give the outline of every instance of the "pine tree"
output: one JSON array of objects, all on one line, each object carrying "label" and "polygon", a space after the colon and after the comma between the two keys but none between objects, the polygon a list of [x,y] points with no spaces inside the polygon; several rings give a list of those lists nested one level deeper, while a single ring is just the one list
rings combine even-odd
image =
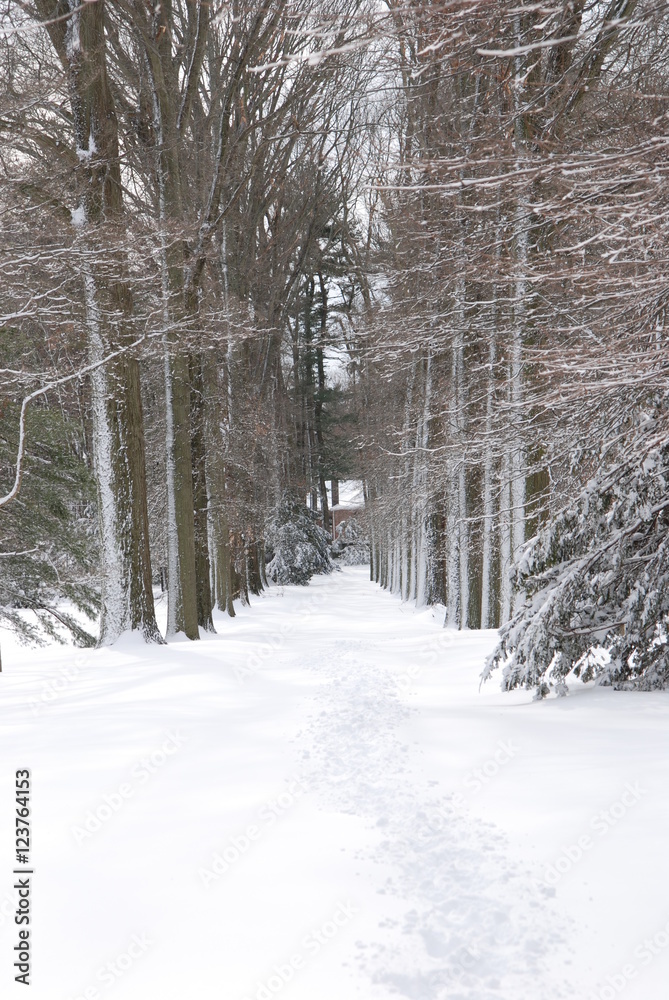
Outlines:
[{"label": "pine tree", "polygon": [[[64,641],[69,634],[77,644],[87,646],[95,644],[94,636],[81,623],[81,615],[95,621],[99,611],[99,594],[97,583],[98,550],[96,527],[95,481],[86,453],[83,425],[59,406],[49,406],[43,401],[29,412],[27,422],[27,449],[24,461],[20,495],[0,510],[0,624],[10,628],[25,640],[42,643],[47,640]],[[18,444],[19,406],[5,398],[0,404],[0,466],[3,487],[13,478]],[[15,331],[0,331],[0,342],[4,334],[20,341]]]},{"label": "pine tree", "polygon": [[522,686],[536,689],[538,698],[551,692],[566,693],[568,675],[615,686],[648,689],[665,687],[669,679],[669,441],[659,413],[652,418],[644,415],[632,440],[626,442],[627,456],[599,471],[574,504],[551,521],[528,545],[515,571],[515,585],[527,594],[525,604],[502,630],[500,643],[487,663],[484,679],[502,665],[504,689]]}]

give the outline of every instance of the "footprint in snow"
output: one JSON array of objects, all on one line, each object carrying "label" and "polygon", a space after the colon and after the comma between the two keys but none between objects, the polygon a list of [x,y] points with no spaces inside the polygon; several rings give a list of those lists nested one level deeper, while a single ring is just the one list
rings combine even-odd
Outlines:
[{"label": "footprint in snow", "polygon": [[414,776],[410,749],[397,735],[411,713],[391,673],[360,658],[361,644],[342,640],[306,666],[330,678],[318,693],[318,711],[300,737],[309,747],[302,752],[311,787],[329,806],[359,817],[379,832],[380,839],[367,858],[394,873],[380,890],[402,902],[406,910],[400,924],[390,919],[381,923],[378,942],[357,942],[356,964],[374,984],[409,1000],[559,1000],[579,993],[562,975],[571,928],[537,885],[531,874],[508,856],[504,836],[492,824],[479,822],[454,806],[448,796],[435,797],[429,783]]}]

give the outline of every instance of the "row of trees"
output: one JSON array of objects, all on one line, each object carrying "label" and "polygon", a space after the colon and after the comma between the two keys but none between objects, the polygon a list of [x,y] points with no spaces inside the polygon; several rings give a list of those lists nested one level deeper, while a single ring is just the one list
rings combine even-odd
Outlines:
[{"label": "row of trees", "polygon": [[[667,295],[666,276],[667,62],[664,50],[669,21],[665,7],[627,0],[542,5],[502,4],[390,5],[403,84],[393,152],[379,186],[387,228],[388,308],[374,325],[368,363],[372,422],[369,487],[374,526],[373,577],[408,599],[445,602],[447,625],[495,627],[513,618],[489,667],[506,664],[505,683],[536,685],[542,694],[574,669],[653,685],[666,679],[664,572],[664,443],[667,439],[664,329]],[[393,384],[392,407],[378,381]],[[595,474],[596,486],[579,495]]]},{"label": "row of trees", "polygon": [[[168,637],[180,631],[193,640],[212,625],[213,604],[234,613],[232,599],[260,589],[264,582],[263,524],[287,488],[303,496],[346,469],[346,451],[336,433],[343,396],[325,385],[324,353],[330,315],[346,311],[355,277],[352,206],[363,165],[354,141],[364,119],[362,97],[370,70],[353,41],[366,31],[364,4],[344,0],[324,10],[314,3],[235,3],[218,7],[189,0],[161,4],[41,1],[9,5],[3,16],[3,59],[7,71],[1,127],[5,190],[3,196],[4,332],[9,342],[33,344],[30,352],[15,350],[4,373],[5,472],[10,476],[16,453],[27,472],[20,495],[21,467],[3,504],[19,520],[13,533],[3,512],[4,563],[14,578],[17,604],[24,598],[51,615],[56,609],[43,586],[39,598],[28,578],[42,573],[44,547],[10,541],[23,532],[21,515],[42,502],[34,490],[39,446],[38,411],[55,412],[86,445],[78,449],[82,478],[93,456],[96,490],[84,502],[97,508],[101,591],[100,642],[110,643],[127,630],[141,631],[147,641],[159,641],[152,590],[159,569],[168,591]],[[14,429],[21,398],[39,384],[19,447]],[[60,559],[79,580],[90,567],[56,541]],[[53,597],[68,596],[87,609],[77,588],[50,587]],[[62,520],[74,521],[78,499],[71,491]],[[59,345],[53,358],[41,345]]]},{"label": "row of trees", "polygon": [[[1,116],[5,340],[3,469],[10,484],[17,450],[29,472],[17,496],[21,469],[2,509],[3,566],[13,567],[2,603],[33,600],[48,548],[20,527],[40,481],[36,433],[39,418],[70,441],[71,488],[52,529],[68,520],[68,545],[51,545],[47,588],[90,606],[94,544],[89,512],[98,514],[103,643],[131,628],[158,642],[151,586],[160,575],[168,590],[168,636],[212,628],[212,610],[265,585],[266,529],[286,493],[311,498],[329,527],[327,480],[353,476],[365,481],[373,579],[418,604],[444,602],[448,626],[495,627],[512,620],[492,665],[508,661],[507,684],[558,682],[600,643],[614,651],[612,679],[648,677],[647,648],[656,667],[664,652],[661,539],[666,395],[663,331],[666,308],[667,12],[651,0],[566,0],[541,6],[479,0],[374,4],[352,0],[207,5],[191,0],[163,3],[39,0],[12,4],[2,16],[6,85]],[[17,439],[18,407],[32,390],[27,438]],[[614,645],[634,618],[634,641]],[[55,501],[59,481],[45,474]],[[609,582],[593,591],[593,572]]]}]

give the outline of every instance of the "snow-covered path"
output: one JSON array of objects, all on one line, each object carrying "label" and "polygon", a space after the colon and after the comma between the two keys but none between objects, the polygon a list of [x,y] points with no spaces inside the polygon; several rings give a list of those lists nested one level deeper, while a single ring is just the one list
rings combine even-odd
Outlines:
[{"label": "snow-covered path", "polygon": [[23,995],[14,975],[13,790],[15,769],[29,767],[33,783],[32,996],[38,1000],[146,999],[305,1000],[550,1000],[554,998],[664,1000],[669,970],[669,863],[665,847],[669,823],[669,696],[579,690],[566,700],[533,705],[527,693],[478,692],[478,672],[494,635],[443,631],[438,612],[417,612],[368,582],[365,569],[349,569],[301,588],[275,588],[199,644],[179,643],[158,650],[128,645],[100,651],[17,651],[3,636],[4,672],[0,681],[0,824],[0,987],[3,997]]},{"label": "snow-covered path", "polygon": [[538,987],[546,997],[571,995],[549,985],[544,968],[563,939],[558,915],[521,867],[508,858],[498,832],[489,824],[470,818],[452,794],[442,795],[422,777],[409,739],[411,716],[394,672],[373,661],[366,643],[340,640],[325,648],[316,668],[328,677],[328,684],[318,700],[318,711],[305,736],[310,786],[337,812],[356,816],[380,834],[361,856],[383,867],[376,875],[377,893],[388,900],[382,917],[377,903],[373,908],[380,919],[369,940],[358,945],[357,964],[373,983],[387,987],[378,996],[397,995],[413,998],[464,998],[479,1000],[502,996],[536,996]]}]

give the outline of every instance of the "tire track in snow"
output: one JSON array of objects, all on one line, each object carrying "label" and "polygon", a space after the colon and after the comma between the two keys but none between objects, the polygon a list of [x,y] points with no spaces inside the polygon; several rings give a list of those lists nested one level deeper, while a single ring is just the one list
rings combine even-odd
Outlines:
[{"label": "tire track in snow", "polygon": [[378,862],[394,872],[377,891],[394,897],[406,907],[402,919],[383,919],[377,942],[358,942],[356,960],[359,970],[388,992],[413,1000],[552,1000],[579,995],[563,973],[568,962],[567,945],[573,929],[536,885],[531,873],[508,856],[503,833],[492,824],[484,823],[455,808],[449,796],[436,797],[418,774],[409,746],[401,742],[400,729],[411,713],[391,672],[364,661],[363,643],[344,639],[325,646],[306,665],[329,679],[316,696],[317,708],[301,736],[303,769],[308,772],[310,786],[328,806],[357,816],[380,831],[378,845],[361,860]]}]

